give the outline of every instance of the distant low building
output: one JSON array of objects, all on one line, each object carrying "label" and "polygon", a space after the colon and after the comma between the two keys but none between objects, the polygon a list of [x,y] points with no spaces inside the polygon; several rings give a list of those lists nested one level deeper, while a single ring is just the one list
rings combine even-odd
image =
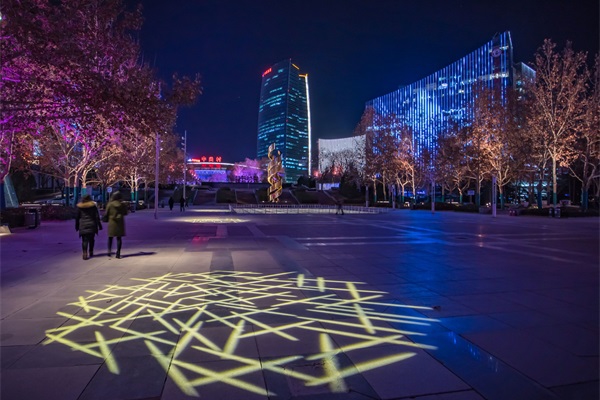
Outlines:
[{"label": "distant low building", "polygon": [[318,139],[318,168],[321,173],[330,168],[337,166],[344,169],[350,161],[355,162],[357,168],[364,168],[364,161],[365,143],[365,135],[334,139]]},{"label": "distant low building", "polygon": [[205,156],[198,158],[192,158],[187,161],[188,170],[193,170],[198,181],[203,182],[228,182],[231,169],[234,164],[222,162],[222,158],[219,156]]}]

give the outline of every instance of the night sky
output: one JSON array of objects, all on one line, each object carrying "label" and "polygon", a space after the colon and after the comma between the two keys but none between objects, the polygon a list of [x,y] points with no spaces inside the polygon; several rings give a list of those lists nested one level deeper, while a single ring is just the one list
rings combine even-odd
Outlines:
[{"label": "night sky", "polygon": [[182,134],[187,129],[189,157],[222,156],[224,162],[235,162],[256,157],[257,118],[262,73],[274,63],[289,58],[309,76],[313,146],[318,138],[336,138],[350,136],[362,113],[366,101],[395,90],[400,85],[412,83],[455,61],[489,41],[496,32],[511,31],[515,61],[532,62],[534,54],[545,38],[550,38],[562,48],[566,40],[572,41],[574,49],[588,51],[590,60],[599,48],[599,0],[509,0],[499,1],[477,0],[462,1],[444,0],[303,0],[142,0],[145,20],[140,36],[144,60],[155,67],[161,77],[168,78],[174,72],[191,75],[200,73],[204,91],[195,106],[180,110],[176,131]]}]

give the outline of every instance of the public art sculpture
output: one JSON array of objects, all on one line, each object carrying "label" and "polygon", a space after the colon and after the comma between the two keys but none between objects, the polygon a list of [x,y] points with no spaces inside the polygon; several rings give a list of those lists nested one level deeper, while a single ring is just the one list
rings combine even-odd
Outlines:
[{"label": "public art sculpture", "polygon": [[268,182],[270,183],[269,194],[269,201],[275,203],[279,202],[279,198],[281,194],[282,190],[282,176],[281,178],[282,167],[281,152],[275,149],[275,145],[273,142],[269,147],[268,153],[268,157],[270,160],[268,166]]}]

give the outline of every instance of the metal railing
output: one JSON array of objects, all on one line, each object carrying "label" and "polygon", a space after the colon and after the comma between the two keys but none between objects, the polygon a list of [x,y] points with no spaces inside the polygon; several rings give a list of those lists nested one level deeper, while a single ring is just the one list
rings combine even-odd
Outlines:
[{"label": "metal railing", "polygon": [[[302,204],[298,205],[292,204],[247,204],[249,205],[230,204],[229,208],[231,212],[239,214],[310,214],[335,214],[337,210],[337,206],[331,205],[307,204]],[[390,210],[386,208],[376,208],[348,205],[343,206],[344,214],[374,214],[385,213]]]}]

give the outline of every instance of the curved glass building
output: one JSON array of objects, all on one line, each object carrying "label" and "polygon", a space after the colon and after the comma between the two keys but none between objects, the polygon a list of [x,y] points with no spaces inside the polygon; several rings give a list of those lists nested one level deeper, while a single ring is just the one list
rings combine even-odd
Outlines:
[{"label": "curved glass building", "polygon": [[280,62],[270,67],[263,73],[259,106],[257,148],[257,158],[268,157],[268,146],[274,142],[276,147],[282,154],[282,162],[285,172],[285,182],[294,183],[303,175],[310,176],[309,168],[311,164],[310,156],[311,152],[310,111],[308,83],[308,75],[300,73],[299,68],[288,59]]},{"label": "curved glass building", "polygon": [[457,120],[468,120],[470,109],[469,105],[473,104],[476,94],[473,90],[474,84],[478,83],[492,89],[500,94],[501,98],[505,98],[507,89],[517,83],[519,79],[515,80],[515,76],[533,74],[533,70],[521,63],[517,67],[513,67],[513,48],[510,32],[498,33],[488,42],[481,47],[457,61],[438,71],[416,82],[400,88],[395,91],[367,102],[366,107],[373,107],[376,112],[383,115],[394,114],[404,123],[412,127],[415,134],[416,148],[421,150],[426,148],[434,152],[437,137],[444,128],[446,122],[450,116]]}]

